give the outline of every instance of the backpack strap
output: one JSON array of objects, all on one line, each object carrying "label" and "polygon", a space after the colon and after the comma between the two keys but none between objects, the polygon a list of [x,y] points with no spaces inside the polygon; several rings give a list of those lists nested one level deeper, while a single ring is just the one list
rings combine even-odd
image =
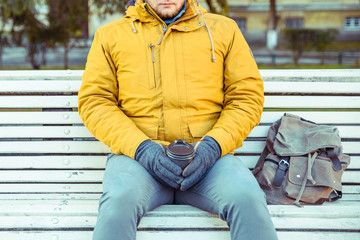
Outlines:
[{"label": "backpack strap", "polygon": [[334,189],[332,189],[334,190],[330,193],[328,201],[332,202],[337,200],[341,198],[342,198],[342,191],[338,191]]},{"label": "backpack strap", "polygon": [[[342,166],[337,154],[336,153],[334,148],[326,148],[326,152],[328,156],[332,162],[334,169],[338,171],[342,170]],[[329,196],[329,200],[330,202],[335,201],[341,198],[342,198],[342,192],[334,189],[333,190]]]},{"label": "backpack strap", "polygon": [[342,166],[340,161],[334,149],[335,148],[326,148],[326,152],[328,156],[332,162],[334,169],[338,171],[342,170]]},{"label": "backpack strap", "polygon": [[315,160],[318,154],[317,152],[314,152],[314,154],[308,153],[307,171],[305,176],[300,190],[296,199],[293,204],[299,207],[303,207],[302,206],[300,203],[301,198],[305,190],[306,184],[308,180],[311,181],[315,186],[316,182],[312,176],[311,170]]},{"label": "backpack strap", "polygon": [[282,184],[284,178],[287,170],[288,170],[290,163],[289,164],[290,157],[286,156],[288,157],[282,157],[281,161],[279,162],[279,166],[276,171],[272,184],[275,188],[280,188]]}]

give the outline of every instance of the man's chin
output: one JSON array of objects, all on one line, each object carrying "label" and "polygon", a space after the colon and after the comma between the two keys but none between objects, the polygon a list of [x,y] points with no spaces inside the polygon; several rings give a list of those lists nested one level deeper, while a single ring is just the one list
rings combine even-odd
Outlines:
[{"label": "man's chin", "polygon": [[176,16],[176,14],[172,13],[158,13],[159,17],[164,20],[167,20],[172,18]]},{"label": "man's chin", "polygon": [[172,17],[161,17],[162,20],[168,20],[174,18]]}]

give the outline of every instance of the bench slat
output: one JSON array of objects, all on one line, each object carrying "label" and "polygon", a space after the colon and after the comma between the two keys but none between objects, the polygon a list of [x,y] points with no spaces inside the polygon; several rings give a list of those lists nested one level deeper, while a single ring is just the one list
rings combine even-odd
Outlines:
[{"label": "bench slat", "polygon": [[[81,156],[71,155],[69,156],[0,156],[0,169],[21,169],[25,170],[30,169],[75,169],[79,170],[92,169],[104,169],[106,161],[107,156]],[[243,155],[241,156],[236,156],[249,168],[253,168],[255,165],[260,155],[249,156]],[[360,169],[360,156],[351,156],[351,163],[348,168],[351,169]]]},{"label": "bench slat", "polygon": [[[42,213],[42,216],[47,210],[50,216],[54,211],[59,212],[59,207],[64,214],[66,214],[67,209],[75,209],[70,211],[76,211],[76,207],[74,207],[79,205],[87,207],[92,210],[87,212],[88,214],[97,213],[98,209],[99,199],[82,199],[78,198],[70,199],[71,198],[63,199],[44,199],[42,200],[30,198],[28,199],[19,199],[15,201],[7,199],[1,199],[0,203],[4,206],[0,206],[0,215],[5,215],[14,211],[14,215],[18,215],[17,206],[22,206],[26,209],[25,212],[20,211],[20,214],[33,211],[30,208],[35,207],[37,208],[44,204],[46,210]],[[148,215],[170,216],[179,214],[182,215],[196,215],[203,214],[204,216],[203,210],[187,205],[171,205],[163,205],[148,213]],[[352,215],[358,215],[359,211],[357,207],[360,203],[359,202],[340,199],[334,202],[326,202],[322,205],[306,205],[305,207],[297,210],[308,215],[316,209],[324,207],[328,209],[335,207],[334,212],[339,211],[339,208],[344,208],[346,207],[356,209],[355,211],[348,211]],[[281,210],[288,209],[296,209],[294,205],[267,205],[272,213],[278,211],[282,214],[286,214]],[[10,206],[7,212],[5,205]],[[78,211],[80,213],[83,211]],[[209,215],[206,211],[205,213]]]},{"label": "bench slat", "polygon": [[[338,129],[341,137],[344,138],[359,138],[360,136],[360,125],[358,126],[336,126]],[[270,126],[256,126],[251,132],[248,137],[267,137],[268,132],[270,128]]]},{"label": "bench slat", "polygon": [[345,69],[341,70],[337,69],[325,69],[327,70],[321,69],[261,69],[260,71],[261,75],[265,81],[288,82],[295,82],[300,81],[313,82],[317,81],[322,82],[337,82],[341,81],[348,82],[355,82],[359,80],[360,73],[360,69]]},{"label": "bench slat", "polygon": [[77,170],[86,169],[104,169],[106,161],[107,156],[79,156],[71,155],[69,156],[0,156],[0,169],[62,169],[79,169]]},{"label": "bench slat", "polygon": [[[322,69],[261,69],[260,73],[262,77],[265,81],[275,81],[279,82],[288,81],[292,82],[303,81],[312,82],[316,81],[327,82],[338,82],[340,78],[342,82],[343,81],[350,82],[358,81],[360,74],[360,69],[326,69],[326,72]],[[30,70],[24,70],[8,71],[2,70],[0,76],[0,80],[13,80],[11,81],[20,80],[80,80],[83,74],[84,70],[36,70],[38,71]]]},{"label": "bench slat", "polygon": [[[30,225],[31,228],[50,229],[63,228],[70,229],[75,226],[78,228],[92,228],[96,222],[96,216],[60,216],[0,216],[0,227],[3,229],[28,229]],[[168,221],[167,217],[153,217],[149,216],[142,219],[138,227],[139,230],[153,229],[155,228],[159,231],[176,229],[199,230],[213,229],[222,230],[228,230],[227,223],[216,217],[211,218],[207,217],[196,217],[198,216],[184,217],[178,216]],[[336,221],[330,218],[298,218],[294,222],[292,217],[280,217],[282,218],[273,217],[274,226],[278,229],[315,230],[321,229],[334,231],[346,229],[347,230],[358,230],[358,226],[360,226],[360,218],[336,218]]]},{"label": "bench slat", "polygon": [[[83,124],[77,112],[64,112],[58,111],[60,112],[0,112],[0,124]],[[302,117],[309,120],[322,124],[360,124],[360,112],[354,112],[344,111],[340,112],[328,111],[288,111],[288,112]],[[265,110],[262,115],[261,124],[270,124],[274,122],[280,118],[285,113],[282,111],[272,111],[268,112]]]},{"label": "bench slat", "polygon": [[[307,109],[309,108],[322,109],[320,108],[331,109],[335,108],[342,109],[347,109],[351,108],[358,109],[360,108],[360,96],[266,96],[266,100],[263,108],[279,108],[283,109],[290,108],[303,108]],[[0,96],[0,108],[77,108],[77,96]]]},{"label": "bench slat", "polygon": [[[251,153],[255,154],[257,153],[261,153],[265,145],[265,141],[244,141],[243,144],[243,146],[235,150],[235,153],[238,154],[242,154]],[[359,149],[360,143],[357,141],[353,141],[355,142],[349,141],[343,141],[342,144],[344,151],[344,153],[349,154],[359,154],[360,152],[360,147]]]},{"label": "bench slat", "polygon": [[0,138],[94,138],[84,126],[54,126],[56,127],[48,126],[21,126],[19,127],[13,126],[9,127],[0,127]]},{"label": "bench slat", "polygon": [[[360,218],[336,218],[336,222],[334,219],[321,218],[296,218],[296,220],[292,217],[288,218],[273,218],[273,222],[275,226],[275,228],[285,229],[300,230],[302,229],[307,231],[311,231],[314,229],[322,229],[334,231],[345,229],[358,231],[360,224]],[[283,226],[287,226],[285,227],[283,228]]]},{"label": "bench slat", "polygon": [[[53,194],[70,193],[76,193],[80,194],[81,193],[86,194],[84,193],[101,194],[102,192],[102,187],[101,183],[93,183],[89,184],[79,183],[81,184],[73,183],[62,183],[42,184],[37,182],[32,184],[26,183],[27,184],[15,183],[5,183],[7,184],[2,183],[0,186],[0,193],[4,194],[19,193],[25,194],[26,193],[32,194],[39,193]],[[355,185],[356,186],[348,185],[343,185],[343,194],[360,194],[360,187]]]},{"label": "bench slat", "polygon": [[[156,231],[138,231],[136,239],[143,240],[182,240],[186,239],[209,240],[230,240],[230,231],[166,231],[162,232]],[[87,231],[65,231],[61,232],[57,231],[41,232],[35,231],[31,232],[27,231],[15,231],[11,232],[5,231],[0,232],[0,239],[5,240],[9,239],[14,240],[67,240],[71,239],[82,240],[89,240],[92,236],[92,231]],[[332,240],[354,240],[359,237],[359,233],[353,232],[336,232],[323,231],[317,232],[316,231],[310,232],[286,231],[278,231],[277,233],[280,240],[285,240],[289,239],[294,240],[317,240],[321,239]]]},{"label": "bench slat", "polygon": [[[19,205],[21,204],[2,206],[0,208],[0,216],[57,216],[96,216],[98,212],[98,203],[94,201],[90,203],[81,200],[82,204],[78,203],[73,204],[65,203],[61,203],[57,205],[47,204],[47,200],[42,204]],[[348,204],[347,205],[341,204],[325,204],[321,206],[306,206],[302,209],[296,207],[292,205],[268,205],[269,211],[272,217],[279,218],[290,217],[303,218],[360,218],[359,204]],[[217,218],[217,216],[203,211],[199,209],[188,209],[187,206],[181,205],[164,205],[147,214],[145,217],[158,218],[192,217],[211,218]],[[162,210],[163,206],[166,209]],[[3,225],[0,222],[0,227]]]},{"label": "bench slat", "polygon": [[[355,111],[351,112],[345,111],[338,112],[334,111],[317,111],[311,110],[313,111],[288,111],[286,112],[291,113],[320,124],[360,124],[360,111],[355,112]],[[266,108],[262,115],[261,120],[261,124],[271,124],[279,119],[284,115],[284,111],[266,111]]]},{"label": "bench slat", "polygon": [[331,97],[325,96],[266,96],[264,106],[264,108],[279,108],[283,109],[290,108],[302,108],[306,109],[311,108],[318,109],[325,108],[329,108],[331,109],[336,108],[340,109],[345,108],[349,109],[350,108],[356,108],[356,109],[360,108],[360,97],[353,97],[355,96],[350,97],[332,96]]},{"label": "bench slat", "polygon": [[[110,149],[104,144],[98,141],[3,141],[0,145],[0,153],[69,153],[102,153],[100,154],[110,153]],[[235,151],[235,153],[240,154],[257,154],[261,153],[265,145],[265,141],[244,141],[243,146]],[[346,141],[342,143],[344,148],[344,152],[348,154],[360,154],[359,142],[348,142]]]},{"label": "bench slat", "polygon": [[[319,94],[356,94],[354,93],[360,94],[360,82],[284,82],[280,84],[277,82],[271,82],[265,81],[264,84],[265,94],[270,93],[296,93]],[[25,80],[12,81],[14,80],[6,81],[1,81],[1,86],[0,93],[53,93],[61,92],[64,93],[77,92],[80,88],[81,84],[81,80],[74,81],[62,80],[55,80],[51,81],[47,80],[35,80],[31,81]]]},{"label": "bench slat", "polygon": [[[0,125],[0,138],[94,138],[84,126],[17,126],[1,127]],[[339,130],[341,138],[359,138],[360,134],[360,125],[358,126],[337,126]],[[266,137],[269,130],[270,126],[258,126],[253,129],[248,137]]]},{"label": "bench slat", "polygon": [[78,92],[81,85],[81,81],[58,81],[60,80],[52,81],[40,80],[28,81],[24,80],[16,81],[0,81],[1,86],[0,93],[20,93],[18,92],[25,93],[49,93],[58,92],[65,93]]},{"label": "bench slat", "polygon": [[[94,200],[99,201],[101,194],[97,193],[73,193],[75,194],[69,193],[56,193],[52,194],[46,193],[38,193],[34,194],[2,194],[1,197],[0,204],[2,200],[8,201],[8,200],[12,201],[16,201],[29,200],[34,201],[55,200],[59,200],[64,201],[64,203],[69,200],[87,200],[85,201]],[[343,195],[343,200],[353,200],[353,197],[345,199]]]},{"label": "bench slat", "polygon": [[[84,184],[85,183],[75,184],[62,183],[56,184],[46,184],[36,183],[32,184],[26,183],[28,184],[14,183],[9,183],[5,184],[0,184],[0,194],[23,193],[45,193],[49,194],[56,193],[60,194],[63,193],[80,193],[87,194],[85,193],[97,194],[101,194],[103,190],[102,189],[102,184],[98,183]],[[355,193],[353,191],[346,193]],[[347,189],[350,190],[356,190],[355,188],[353,189]],[[2,203],[2,200],[0,200],[0,203]],[[344,190],[343,192],[345,192],[345,188]]]},{"label": "bench slat", "polygon": [[[0,182],[13,182],[22,183],[29,182],[33,183],[50,182],[67,182],[71,183],[82,182],[92,182],[99,183],[102,181],[104,170],[86,170],[80,171],[72,170],[74,171],[66,170],[48,170],[44,171],[34,170],[25,171],[17,170],[0,170]],[[360,183],[360,177],[359,179],[360,171],[345,171],[342,177],[342,183]]]},{"label": "bench slat", "polygon": [[326,93],[331,95],[334,94],[360,94],[360,82],[285,82],[281,83],[277,82],[270,82],[264,81],[264,87],[265,93],[295,93],[318,94],[324,94]]},{"label": "bench slat", "polygon": [[[26,193],[24,194],[2,194],[1,197],[1,202],[2,200],[9,201],[7,200],[16,201],[29,200],[33,201],[56,200],[66,201],[73,200],[94,200],[98,201],[101,196],[101,194],[91,193],[50,193],[52,194],[44,193],[40,193],[32,194]],[[360,200],[360,194],[344,194],[341,200],[338,201],[351,202],[359,202]]]},{"label": "bench slat", "polygon": [[0,108],[56,108],[77,108],[77,96],[0,96]]},{"label": "bench slat", "polygon": [[9,142],[1,142],[0,147],[0,153],[110,153],[110,149],[104,144],[98,141],[19,141],[13,142],[15,141]]},{"label": "bench slat", "polygon": [[57,80],[80,80],[84,71],[82,70],[36,70],[38,71],[30,70],[16,70],[14,71],[10,70],[8,71],[1,71],[0,78],[0,80],[10,80],[14,81],[23,80],[50,80],[48,81]]},{"label": "bench slat", "polygon": [[67,183],[76,182],[99,183],[102,181],[104,170],[79,171],[59,170],[53,170],[39,171],[35,170],[25,171],[13,170],[1,171],[0,169],[0,182],[12,182],[23,183],[28,182],[32,183],[51,182],[69,182]]},{"label": "bench slat", "polygon": [[0,124],[10,124],[14,125],[17,124],[28,124],[26,125],[35,124],[82,124],[82,121],[79,116],[78,112],[0,112]]},{"label": "bench slat", "polygon": [[[28,204],[11,204],[7,206],[0,206],[0,216],[47,216],[60,215],[65,216],[72,215],[79,216],[86,215],[88,216],[97,215],[98,211],[98,201],[74,201],[63,203],[65,202],[44,201],[34,204],[28,201]],[[325,218],[343,218],[347,217],[356,218],[360,218],[360,203],[351,203],[337,202],[335,203],[328,203],[318,206],[313,205],[313,206],[308,205],[303,208],[299,208],[293,205],[269,205],[268,207],[271,215],[274,217]],[[206,212],[197,208],[186,205],[163,205],[148,213],[145,217],[191,217],[193,216],[207,218],[217,218],[217,215]]]},{"label": "bench slat", "polygon": [[[23,184],[19,183],[2,183],[0,186],[0,194],[23,193],[50,193],[48,194],[57,193],[98,193],[102,193],[102,187],[101,183],[90,183],[92,184],[84,183],[53,183],[50,184],[48,183],[45,184],[41,183],[28,184],[30,183]],[[342,190],[343,194],[360,194],[360,185],[345,185]]]}]

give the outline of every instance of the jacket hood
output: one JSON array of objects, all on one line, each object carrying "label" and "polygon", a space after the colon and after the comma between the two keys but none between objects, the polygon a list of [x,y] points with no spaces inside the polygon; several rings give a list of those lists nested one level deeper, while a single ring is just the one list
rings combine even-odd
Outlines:
[{"label": "jacket hood", "polygon": [[130,6],[134,6],[136,1],[137,0],[130,0],[127,4],[127,8]]},{"label": "jacket hood", "polygon": [[[211,61],[214,62],[216,61],[215,54],[213,39],[210,31],[205,20],[204,15],[207,11],[199,5],[196,0],[187,0],[186,8],[185,13],[176,21],[183,22],[189,20],[187,25],[182,28],[186,31],[191,31],[199,28],[203,26],[196,24],[192,24],[193,21],[190,21],[198,17],[203,21],[207,31],[211,44]],[[146,22],[152,22],[155,15],[163,24],[163,26],[167,26],[161,19],[154,11],[148,12],[152,8],[143,0],[131,0],[128,4],[129,6],[125,17],[130,18],[132,23],[132,31],[137,34],[137,31],[134,23],[135,21]],[[166,31],[166,27],[164,27],[164,33],[163,37],[159,41],[158,45],[161,43]],[[175,27],[177,30],[184,31],[179,28]]]}]

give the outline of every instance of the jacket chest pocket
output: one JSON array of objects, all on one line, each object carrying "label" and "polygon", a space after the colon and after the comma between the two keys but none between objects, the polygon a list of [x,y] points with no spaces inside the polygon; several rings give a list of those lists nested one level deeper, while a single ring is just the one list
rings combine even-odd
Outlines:
[{"label": "jacket chest pocket", "polygon": [[138,91],[141,89],[151,89],[155,88],[155,62],[153,62],[154,48],[149,46],[152,44],[147,44],[146,46],[140,47],[137,49],[128,50],[122,53],[117,68],[117,78],[119,82],[119,88],[123,88],[126,92],[132,90]]},{"label": "jacket chest pocket", "polygon": [[134,61],[136,66],[138,67],[137,70],[137,80],[138,84],[147,89],[154,89],[156,86],[156,81],[155,60],[155,54],[156,48],[155,44],[147,43],[143,49],[145,51],[143,51],[141,59],[140,58],[138,54],[137,59],[140,59],[136,61]]}]

